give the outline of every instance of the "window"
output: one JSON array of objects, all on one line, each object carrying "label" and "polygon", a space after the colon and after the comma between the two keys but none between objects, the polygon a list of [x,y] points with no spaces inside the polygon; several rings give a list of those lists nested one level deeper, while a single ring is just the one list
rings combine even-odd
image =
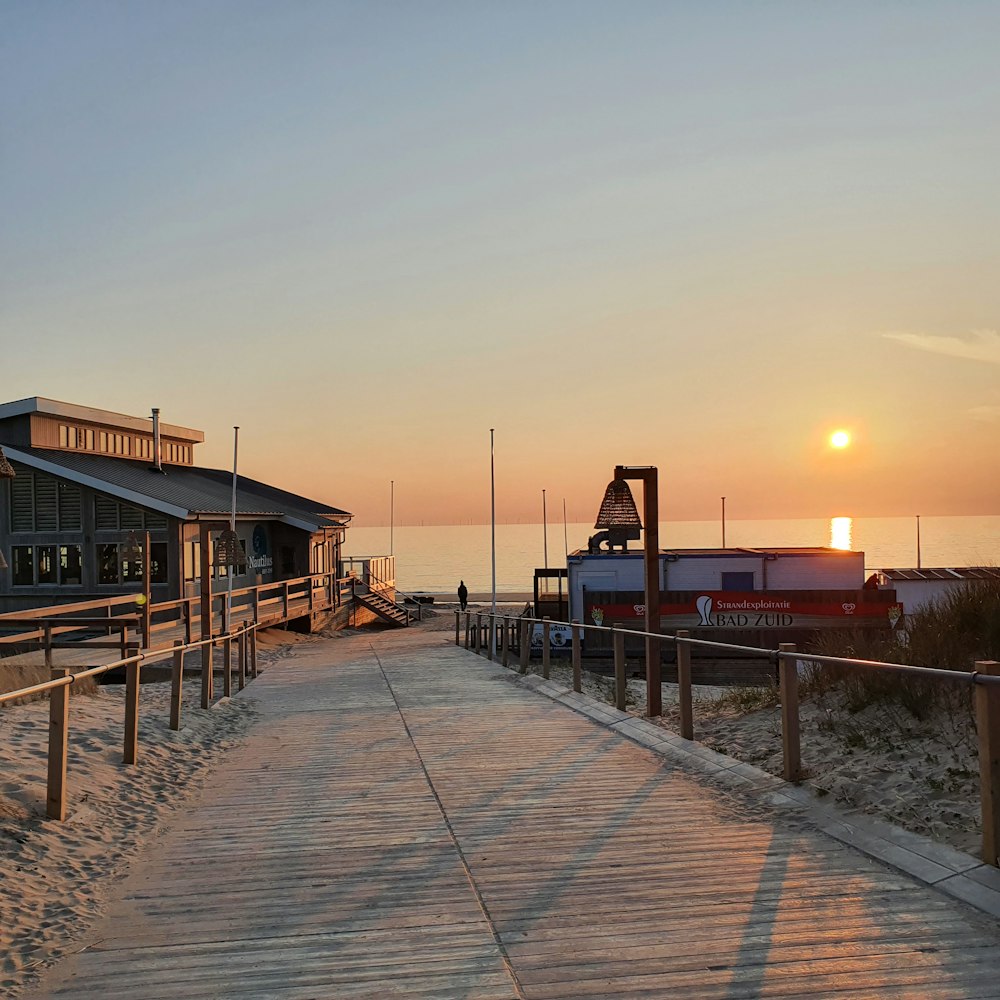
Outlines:
[{"label": "window", "polygon": [[69,439],[69,429],[67,425],[59,425],[59,443],[60,447],[67,448]]},{"label": "window", "polygon": [[94,450],[94,443],[95,437],[93,429],[87,429],[84,431],[85,439],[85,447],[89,450]]},{"label": "window", "polygon": [[35,552],[37,575],[37,584],[42,585],[55,585],[57,581],[57,564],[56,557],[57,547],[53,545],[36,546]]},{"label": "window", "polygon": [[77,545],[65,545],[59,547],[59,584],[64,585],[82,585],[82,568],[81,547]]},{"label": "window", "polygon": [[68,446],[71,448],[78,448],[79,435],[77,427],[68,427]]},{"label": "window", "polygon": [[194,582],[200,579],[200,556],[201,550],[199,541],[190,541],[185,544],[185,559],[184,576],[185,582]]},{"label": "window", "polygon": [[752,572],[723,572],[721,575],[721,587],[722,591],[736,592],[750,592],[754,590],[754,573]]},{"label": "window", "polygon": [[99,450],[102,452],[108,452],[108,433],[102,430],[99,434]]},{"label": "window", "polygon": [[97,495],[95,499],[95,523],[98,531],[132,530],[137,531],[145,530],[154,531],[167,529],[167,520],[163,515],[146,511],[134,506],[123,504],[103,495]]},{"label": "window", "polygon": [[168,582],[168,547],[166,543],[157,542],[150,545],[150,584],[164,584]]},{"label": "window", "polygon": [[58,482],[58,518],[60,531],[82,531],[82,495],[79,487],[74,484]]},{"label": "window", "polygon": [[12,555],[11,566],[11,577],[13,586],[34,586],[33,548],[29,546],[13,546],[11,550]]},{"label": "window", "polygon": [[102,544],[97,546],[98,584],[119,584],[119,569],[118,544]]}]

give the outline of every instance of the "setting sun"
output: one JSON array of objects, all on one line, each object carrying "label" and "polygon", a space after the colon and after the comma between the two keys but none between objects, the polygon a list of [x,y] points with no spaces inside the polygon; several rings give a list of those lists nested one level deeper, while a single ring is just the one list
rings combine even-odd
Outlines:
[{"label": "setting sun", "polygon": [[830,438],[830,443],[832,447],[840,449],[845,448],[850,444],[850,436],[847,431],[839,430],[833,433]]}]

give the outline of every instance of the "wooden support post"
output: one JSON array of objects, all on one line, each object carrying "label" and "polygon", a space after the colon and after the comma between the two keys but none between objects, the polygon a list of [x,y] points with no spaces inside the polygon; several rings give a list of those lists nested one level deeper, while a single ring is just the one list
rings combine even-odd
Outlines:
[{"label": "wooden support post", "polygon": [[689,636],[689,630],[678,630],[676,634],[678,698],[680,714],[680,734],[683,739],[693,740],[693,713],[691,667],[691,648],[687,640]]},{"label": "wooden support post", "polygon": [[530,645],[532,624],[527,620],[522,617],[519,621],[519,672],[525,674],[528,670],[530,659]]},{"label": "wooden support post", "polygon": [[174,645],[171,680],[170,721],[170,730],[177,731],[181,728],[181,716],[183,692],[183,676],[184,642],[179,639],[174,641]]},{"label": "wooden support post", "polygon": [[53,667],[52,632],[52,625],[46,622],[43,627],[43,646],[44,664],[47,670],[51,671]]},{"label": "wooden support post", "polygon": [[479,654],[481,650],[482,632],[482,614],[477,612],[476,617],[474,641],[474,649],[477,654]]},{"label": "wooden support post", "polygon": [[[211,552],[210,548],[211,534],[206,524],[200,529],[200,600],[199,605],[200,639],[205,640],[212,638]],[[211,643],[205,643],[201,648],[201,709],[209,709],[213,698],[213,647]]]},{"label": "wooden support post", "polygon": [[247,634],[245,628],[239,631],[237,639],[238,663],[238,690],[242,691],[245,687],[246,683],[246,672]]},{"label": "wooden support post", "polygon": [[455,645],[459,647],[460,641],[460,630],[461,614],[459,610],[455,610]]},{"label": "wooden support post", "polygon": [[183,617],[184,631],[184,642],[189,644],[192,640],[192,600],[185,600],[181,607]]},{"label": "wooden support post", "polygon": [[[128,765],[134,765],[137,760],[139,703],[140,673],[140,662],[136,659],[126,665],[125,720],[125,726],[123,750],[123,762]],[[130,643],[128,647],[127,658],[131,659],[137,657],[139,653],[139,647],[137,643]]]},{"label": "wooden support post", "polygon": [[129,643],[129,630],[127,625],[123,625],[120,634],[120,658],[124,659],[128,656],[127,651]]},{"label": "wooden support post", "polygon": [[259,592],[257,588],[254,588],[251,592],[252,620],[255,625],[258,623],[259,607]]},{"label": "wooden support post", "polygon": [[547,680],[550,676],[551,659],[550,636],[550,622],[548,616],[543,617],[542,632],[542,677]]},{"label": "wooden support post", "polygon": [[466,650],[470,649],[471,637],[471,616],[469,612],[464,612],[464,646]]},{"label": "wooden support post", "polygon": [[152,607],[151,594],[151,548],[150,531],[145,531],[142,554],[143,564],[143,602],[141,610],[142,647],[147,649],[152,646],[151,624],[151,611]]},{"label": "wooden support post", "polygon": [[284,582],[283,589],[283,618],[288,621],[289,615],[289,586],[287,582]]},{"label": "wooden support post", "polygon": [[257,628],[250,630],[250,656],[251,676],[255,679],[258,675],[257,648]]},{"label": "wooden support post", "polygon": [[[791,655],[781,655],[779,659],[779,680],[782,718],[782,732],[784,768],[783,775],[787,782],[801,782],[800,729],[798,689],[798,666],[796,657]],[[779,649],[782,654],[792,654],[797,650],[794,643],[780,643]]]},{"label": "wooden support post", "polygon": [[503,666],[506,667],[509,665],[509,638],[510,634],[509,621],[506,617],[501,617],[501,661]]},{"label": "wooden support post", "polygon": [[612,629],[612,640],[614,660],[616,707],[621,711],[626,711],[626,693],[627,687],[625,649],[625,636],[623,631]]},{"label": "wooden support post", "polygon": [[487,616],[487,645],[486,656],[489,661],[493,661],[494,657],[496,620],[496,616],[491,613]]},{"label": "wooden support post", "polygon": [[[70,684],[49,691],[50,706],[49,721],[46,812],[48,818],[61,822],[66,818],[66,789]],[[70,675],[70,670],[65,667],[51,668],[51,679],[55,680]]]},{"label": "wooden support post", "polygon": [[232,640],[231,633],[227,632],[223,641],[223,689],[225,698],[232,696]]},{"label": "wooden support post", "polygon": [[581,629],[579,620],[574,619],[572,622],[572,662],[573,690],[578,693],[582,691],[582,656]]},{"label": "wooden support post", "polygon": [[[979,749],[982,825],[982,861],[997,868],[1000,851],[1000,686],[979,684],[975,688],[975,707]],[[993,676],[1000,674],[1000,661],[976,661],[975,670],[980,673]]]}]

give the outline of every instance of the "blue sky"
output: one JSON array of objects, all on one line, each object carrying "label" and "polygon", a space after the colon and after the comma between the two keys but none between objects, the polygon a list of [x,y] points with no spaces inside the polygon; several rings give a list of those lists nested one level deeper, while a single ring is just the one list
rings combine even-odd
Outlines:
[{"label": "blue sky", "polygon": [[[995,4],[591,3],[1,3],[0,104],[3,231],[0,235],[0,303],[5,399],[39,394],[141,414],[160,404],[166,419],[206,429],[203,462],[226,464],[231,424],[240,423],[250,471],[320,495],[374,523],[385,517],[385,483],[397,481],[397,512],[429,521],[488,517],[482,462],[455,478],[496,427],[507,474],[498,485],[510,519],[528,515],[542,486],[589,511],[618,461],[671,468],[666,514],[697,517],[725,493],[745,516],[996,512],[1000,479],[982,464],[1000,430],[1000,211],[995,184],[1000,160],[1000,6]],[[841,424],[854,431],[856,447],[831,457],[825,436]]]}]

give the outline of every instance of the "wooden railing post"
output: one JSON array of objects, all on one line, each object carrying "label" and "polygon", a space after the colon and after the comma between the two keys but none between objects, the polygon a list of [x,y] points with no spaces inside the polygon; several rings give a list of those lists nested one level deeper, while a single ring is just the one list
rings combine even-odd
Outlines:
[{"label": "wooden railing post", "polygon": [[[49,691],[50,703],[48,749],[46,815],[51,819],[61,822],[66,818],[66,788],[70,684]],[[65,678],[71,671],[65,667],[51,668],[51,679]]]},{"label": "wooden railing post", "polygon": [[[211,534],[207,526],[203,525],[200,531],[200,591],[199,608],[200,640],[211,640],[213,633],[212,608],[212,599]],[[213,696],[213,644],[209,641],[201,645],[201,709],[210,709]]]},{"label": "wooden railing post", "polygon": [[496,617],[493,613],[487,614],[486,656],[489,661],[493,661],[494,657],[495,639]]},{"label": "wooden railing post", "polygon": [[257,588],[254,588],[251,593],[252,615],[252,620],[255,625],[258,623],[259,607],[259,592]]},{"label": "wooden railing post", "polygon": [[621,712],[626,710],[626,693],[627,687],[625,649],[625,636],[623,631],[612,629],[612,641],[614,661],[616,706]]},{"label": "wooden railing post", "polygon": [[501,617],[501,661],[503,666],[506,667],[509,665],[509,631],[509,620],[505,617]]},{"label": "wooden railing post", "polygon": [[482,629],[482,613],[477,613],[475,617],[476,618],[474,640],[474,650],[478,655],[481,651]]},{"label": "wooden railing post", "polygon": [[464,646],[466,650],[470,649],[471,639],[471,614],[467,611],[462,614],[464,614]]},{"label": "wooden railing post", "polygon": [[551,657],[550,640],[550,621],[547,615],[543,618],[542,631],[542,677],[547,680],[550,676]]},{"label": "wooden railing post", "polygon": [[238,690],[242,691],[245,687],[246,683],[246,661],[247,645],[246,638],[247,634],[245,628],[239,631],[237,641]]},{"label": "wooden railing post", "polygon": [[533,625],[527,620],[522,617],[519,621],[519,669],[520,673],[525,674],[528,670],[530,659],[531,631]]},{"label": "wooden railing post", "polygon": [[578,693],[582,691],[582,667],[581,656],[582,650],[580,621],[575,619],[572,622],[572,662],[573,690]]},{"label": "wooden railing post", "polygon": [[255,679],[258,675],[257,650],[257,630],[255,628],[250,631],[250,660],[251,676]]},{"label": "wooden railing post", "polygon": [[151,625],[152,602],[151,597],[151,546],[150,531],[145,532],[142,554],[143,566],[143,599],[141,611],[142,644],[144,648],[150,648],[152,644]]},{"label": "wooden railing post", "polygon": [[683,739],[693,740],[693,716],[691,662],[691,645],[686,641],[689,637],[689,630],[678,630],[676,634],[678,698],[680,715],[680,734]]},{"label": "wooden railing post", "polygon": [[193,601],[189,598],[181,605],[184,625],[184,642],[188,645],[192,640],[192,620],[193,616],[192,611]]},{"label": "wooden railing post", "polygon": [[[779,680],[782,722],[783,761],[784,765],[783,775],[786,781],[798,783],[801,779],[800,728],[798,687],[798,667],[797,658],[792,655],[779,655]],[[796,646],[792,643],[780,643],[779,648],[780,654],[795,654]]]},{"label": "wooden railing post", "polygon": [[461,614],[459,610],[455,610],[455,645],[459,647],[460,641],[460,628]]},{"label": "wooden railing post", "polygon": [[125,659],[127,656],[129,633],[128,625],[123,625],[121,629],[120,640],[120,647],[121,659]]},{"label": "wooden railing post", "polygon": [[181,715],[183,691],[183,674],[184,646],[183,640],[178,639],[173,642],[174,647],[172,664],[171,683],[170,718],[170,730],[178,731],[181,726]]},{"label": "wooden railing post", "polygon": [[232,633],[227,631],[223,643],[223,689],[225,697],[230,697],[232,693]]},{"label": "wooden railing post", "polygon": [[289,586],[287,580],[283,586],[283,617],[287,620],[289,616]]},{"label": "wooden railing post", "polygon": [[43,645],[44,665],[50,672],[53,667],[52,632],[52,625],[46,622],[43,627]]},{"label": "wooden railing post", "polygon": [[134,661],[126,664],[125,721],[125,728],[123,750],[123,762],[128,765],[135,765],[137,758],[140,674],[140,663],[138,659],[139,647],[138,643],[130,643],[127,648],[127,658]]},{"label": "wooden railing post", "polygon": [[[982,825],[982,861],[997,868],[1000,851],[1000,686],[979,683],[975,688],[975,707],[979,749]],[[1000,674],[1000,661],[976,661],[974,670],[985,675],[995,676]]]}]

